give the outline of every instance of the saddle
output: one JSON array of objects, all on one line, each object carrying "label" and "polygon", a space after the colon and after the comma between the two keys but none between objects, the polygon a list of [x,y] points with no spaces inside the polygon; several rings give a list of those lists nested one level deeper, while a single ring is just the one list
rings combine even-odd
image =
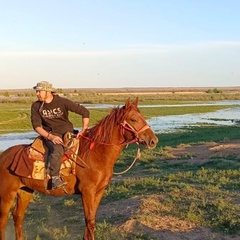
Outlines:
[{"label": "saddle", "polygon": [[[31,161],[33,165],[32,169],[31,178],[43,180],[45,178],[47,166],[46,159],[47,161],[48,150],[46,146],[44,145],[44,141],[43,137],[39,136],[33,142],[28,148],[28,157]],[[79,139],[75,138],[73,134],[69,132],[68,132],[64,135],[63,139],[63,143],[65,148],[64,156],[63,154],[60,172],[60,174],[64,176],[68,176],[70,174],[75,174],[76,160],[78,152],[79,143]]]}]

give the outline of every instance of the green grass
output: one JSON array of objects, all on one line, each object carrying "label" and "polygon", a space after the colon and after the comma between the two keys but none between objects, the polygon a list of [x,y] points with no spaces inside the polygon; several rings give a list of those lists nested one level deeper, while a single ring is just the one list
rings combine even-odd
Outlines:
[{"label": "green grass", "polygon": [[[30,118],[30,111],[31,103],[24,103],[20,102],[18,103],[0,103],[0,134],[16,132],[25,132],[32,131],[32,128]],[[160,116],[173,115],[171,114],[178,115],[194,113],[200,113],[211,112],[223,109],[234,107],[235,106],[201,106],[197,107],[189,106],[183,107],[162,107],[142,108],[140,109],[142,113],[147,119],[153,117]],[[110,109],[90,109],[90,126],[94,125],[103,118],[109,113]],[[81,128],[82,121],[80,116],[70,112],[70,119],[73,123],[76,128]]]},{"label": "green grass", "polygon": [[171,107],[160,107],[144,108],[140,108],[140,109],[142,113],[146,118],[158,116],[178,115],[188,114],[201,113],[214,112],[218,110],[236,107],[237,106],[231,105],[233,106],[220,105],[218,106],[191,106]]},{"label": "green grass", "polygon": [[240,229],[240,220],[238,216],[240,215],[240,205],[234,203],[234,198],[239,198],[240,186],[239,182],[240,176],[240,169],[234,166],[229,170],[219,170],[216,168],[188,170],[184,169],[180,169],[178,173],[166,173],[159,176],[140,178],[130,178],[121,182],[112,183],[107,190],[103,201],[116,201],[123,198],[130,198],[136,195],[144,195],[161,194],[161,200],[157,203],[166,206],[162,209],[171,209],[165,212],[160,208],[158,212],[153,214],[167,215],[175,216],[181,219],[190,221],[201,226],[209,227],[215,230],[230,234],[238,232]]},{"label": "green grass", "polygon": [[[235,155],[222,156],[217,154],[201,163],[193,165],[190,160],[194,153],[185,154],[178,160],[173,160],[168,154],[168,149],[183,144],[188,144],[192,145],[213,142],[224,142],[239,139],[239,125],[230,126],[211,126],[189,127],[181,129],[173,133],[158,134],[159,142],[155,150],[141,150],[141,158],[124,176],[115,176],[105,192],[96,221],[96,240],[123,240],[127,239],[131,240],[140,239],[145,240],[160,239],[155,235],[167,230],[158,231],[148,227],[152,231],[146,232],[146,228],[140,228],[138,224],[130,231],[121,227],[129,221],[135,221],[139,223],[154,226],[160,223],[154,221],[160,217],[169,217],[174,218],[177,224],[181,221],[189,222],[198,228],[203,227],[211,229],[214,234],[233,236],[240,233],[240,182],[240,159]],[[81,239],[85,225],[80,196],[53,197],[35,193],[25,217],[24,230],[28,240],[40,240]],[[25,119],[20,123],[15,123],[14,119],[19,117],[21,113],[29,114],[28,105],[24,104],[10,105],[3,104],[0,108],[0,130],[7,127],[14,131],[19,128],[28,128],[29,120]],[[141,109],[145,116],[151,117],[160,115],[194,113],[209,111],[225,108],[230,106],[207,107],[155,108],[150,109],[146,108]],[[124,149],[114,168],[115,173],[126,169],[135,157],[137,148],[135,144]],[[106,115],[108,110],[104,109],[91,109],[92,123],[96,122]],[[79,125],[79,119],[73,117],[75,123]],[[6,126],[3,121],[11,121]],[[11,225],[7,227],[13,232]],[[170,237],[174,233],[169,230]],[[100,212],[105,209],[105,214]]]},{"label": "green grass", "polygon": [[[156,149],[152,150],[145,150],[141,154],[143,160],[138,164],[146,164],[149,166],[150,163],[154,165],[155,163],[155,159],[163,157],[166,158],[166,153],[165,149],[168,147],[176,147],[181,144],[190,144],[192,145],[197,144],[201,144],[211,142],[224,142],[230,140],[234,140],[239,139],[239,133],[240,127],[233,125],[235,126],[212,126],[192,127],[181,129],[175,132],[171,133],[167,133],[157,134],[159,141]],[[116,171],[121,171],[126,164],[130,164],[136,155],[136,148],[137,148],[135,144],[128,146],[128,149],[124,149],[115,167]],[[183,156],[183,158],[189,158],[193,155],[189,153],[187,156]],[[232,158],[235,158],[235,156],[231,156]]]},{"label": "green grass", "polygon": [[231,140],[235,139],[239,139],[239,129],[240,129],[238,125],[233,125],[235,126],[210,126],[190,127],[181,129],[178,131],[171,134],[163,134],[159,135],[159,140],[160,140],[159,144],[164,147],[165,146],[176,146],[180,144],[192,144],[206,142],[217,142]]},{"label": "green grass", "polygon": [[[181,159],[178,163],[171,164],[171,160],[160,160],[164,153],[164,147],[169,146],[174,147],[181,143],[190,144],[206,143],[210,141],[219,142],[238,138],[238,127],[200,127],[188,129],[184,132],[159,135],[160,142],[157,148],[152,151],[147,150],[142,156],[143,159],[125,175],[127,179],[122,181],[112,182],[106,191],[103,202],[110,202],[125,198],[130,199],[135,196],[159,194],[162,196],[159,202],[163,209],[171,209],[167,211],[159,210],[156,214],[173,216],[190,221],[201,226],[209,227],[218,232],[219,231],[228,234],[233,234],[240,231],[240,204],[234,201],[240,197],[240,170],[239,159],[231,155],[224,158],[219,157],[212,159],[205,163],[197,165],[193,165],[188,162]],[[124,166],[129,166],[134,155],[134,149],[122,152],[122,154],[114,169],[116,172],[121,171]]]}]

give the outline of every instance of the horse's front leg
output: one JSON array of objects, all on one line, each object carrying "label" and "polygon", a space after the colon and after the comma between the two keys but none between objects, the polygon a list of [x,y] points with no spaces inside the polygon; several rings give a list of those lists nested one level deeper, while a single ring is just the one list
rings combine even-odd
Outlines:
[{"label": "horse's front leg", "polygon": [[82,201],[84,210],[86,226],[83,239],[86,240],[93,240],[96,238],[94,237],[95,223],[96,215],[98,208],[100,202],[104,193],[104,190],[105,188],[102,189],[97,191],[87,191],[84,193],[82,193]]}]

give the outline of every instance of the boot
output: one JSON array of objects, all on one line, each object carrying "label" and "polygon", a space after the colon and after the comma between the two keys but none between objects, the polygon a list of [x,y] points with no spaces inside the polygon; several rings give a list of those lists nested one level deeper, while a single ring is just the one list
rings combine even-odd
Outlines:
[{"label": "boot", "polygon": [[53,176],[52,179],[52,189],[55,189],[66,185],[68,183],[64,181],[58,176]]}]

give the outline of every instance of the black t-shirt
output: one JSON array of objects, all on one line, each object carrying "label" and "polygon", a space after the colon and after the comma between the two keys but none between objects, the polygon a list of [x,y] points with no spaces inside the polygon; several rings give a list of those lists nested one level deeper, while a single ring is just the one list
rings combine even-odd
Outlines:
[{"label": "black t-shirt", "polygon": [[73,130],[73,125],[69,119],[69,111],[80,115],[84,118],[89,118],[89,111],[85,107],[70,100],[66,98],[61,97],[57,95],[54,95],[53,100],[49,103],[45,103],[42,105],[43,102],[39,101],[34,102],[31,107],[31,120],[33,128],[36,129],[36,127],[43,127],[46,131],[50,132],[50,130],[53,134],[62,135],[69,131],[72,132]]}]

